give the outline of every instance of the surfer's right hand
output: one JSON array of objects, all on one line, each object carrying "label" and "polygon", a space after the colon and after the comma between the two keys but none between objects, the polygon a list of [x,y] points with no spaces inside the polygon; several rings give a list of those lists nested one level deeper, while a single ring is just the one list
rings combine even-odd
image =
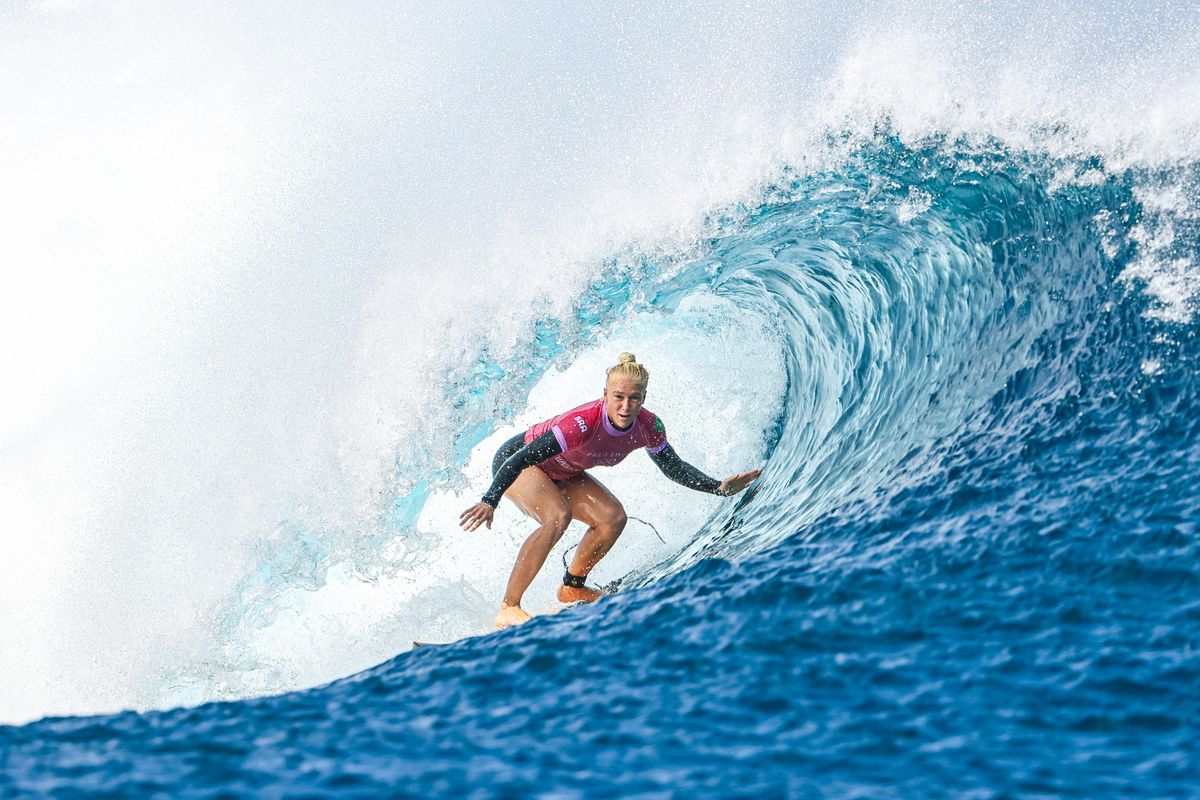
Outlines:
[{"label": "surfer's right hand", "polygon": [[487,528],[491,528],[494,511],[495,509],[487,503],[481,501],[469,508],[460,515],[460,524],[467,532],[476,530],[481,524],[486,523]]}]

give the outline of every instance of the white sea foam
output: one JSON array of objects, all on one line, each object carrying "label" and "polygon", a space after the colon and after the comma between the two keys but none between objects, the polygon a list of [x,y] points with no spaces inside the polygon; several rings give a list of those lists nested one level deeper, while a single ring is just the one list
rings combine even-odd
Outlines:
[{"label": "white sea foam", "polygon": [[[295,576],[285,585],[252,582],[234,599],[232,609],[240,624],[213,650],[165,676],[156,693],[156,703],[190,703],[213,695],[244,696],[319,683],[369,666],[408,648],[412,641],[445,641],[489,632],[519,545],[535,526],[507,502],[500,504],[493,527],[465,534],[457,525],[459,512],[476,501],[490,483],[493,453],[504,440],[538,421],[599,395],[605,370],[625,348],[646,355],[653,377],[647,405],[666,421],[673,446],[698,467],[720,477],[760,465],[766,445],[763,436],[775,416],[785,384],[780,346],[767,322],[726,302],[701,295],[687,302],[671,317],[640,313],[615,326],[561,371],[553,370],[535,385],[528,408],[474,448],[464,472],[467,480],[461,491],[442,489],[431,495],[412,527],[394,531],[374,556],[376,571],[368,577],[343,560],[311,582]],[[619,469],[598,471],[595,475],[617,495],[634,518],[616,548],[593,575],[602,584],[680,548],[721,501],[669,483],[643,455],[634,454]],[[554,598],[564,552],[577,543],[585,526],[574,522],[527,593],[523,607],[535,614],[553,613],[559,607]]]}]

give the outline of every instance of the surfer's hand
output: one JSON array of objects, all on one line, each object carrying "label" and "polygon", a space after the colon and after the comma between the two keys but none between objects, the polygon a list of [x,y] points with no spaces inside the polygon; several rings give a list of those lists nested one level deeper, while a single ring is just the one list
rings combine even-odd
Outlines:
[{"label": "surfer's hand", "polygon": [[748,471],[736,474],[725,479],[721,484],[719,488],[720,495],[725,496],[729,496],[734,495],[742,491],[761,475],[761,469],[755,469]]},{"label": "surfer's hand", "polygon": [[469,508],[460,515],[460,524],[467,532],[476,530],[481,524],[486,523],[487,528],[491,528],[494,512],[494,508],[490,505],[482,501]]}]

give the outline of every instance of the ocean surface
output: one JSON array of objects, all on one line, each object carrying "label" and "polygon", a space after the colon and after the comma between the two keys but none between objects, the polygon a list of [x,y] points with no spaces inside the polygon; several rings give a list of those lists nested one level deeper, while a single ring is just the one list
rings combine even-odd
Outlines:
[{"label": "ocean surface", "polygon": [[[89,350],[35,327],[4,368],[43,393],[36,404],[8,406],[1,444],[8,536],[0,677],[0,797],[1075,797],[1200,796],[1200,69],[1197,9],[1169,5],[1139,19],[1087,5],[1036,10],[1020,3],[915,20],[906,4],[804,9],[709,7],[699,22],[676,22],[667,6],[513,11],[472,6],[463,19],[374,7],[334,25],[321,9],[260,12],[32,6],[12,12],[9,63],[49,72],[66,97],[86,105],[88,73],[104,88],[86,114],[19,92],[29,120],[14,149],[47,165],[78,158],[56,181],[100,194],[88,200],[36,196],[9,254],[74,262],[94,251],[101,279],[74,272],[79,298],[55,282],[25,284]],[[495,446],[520,428],[595,396],[620,351],[633,351],[652,373],[648,399],[681,456],[718,477],[761,465],[763,477],[736,499],[709,498],[669,484],[640,454],[596,475],[623,500],[632,522],[594,577],[622,589],[592,606],[556,610],[558,563],[583,532],[573,526],[526,597],[535,620],[515,630],[489,631],[513,557],[532,524],[503,503],[493,529],[462,534],[456,516],[484,491]],[[127,186],[84,163],[99,139],[144,172]],[[85,56],[65,54],[74,36],[90,42]]]}]

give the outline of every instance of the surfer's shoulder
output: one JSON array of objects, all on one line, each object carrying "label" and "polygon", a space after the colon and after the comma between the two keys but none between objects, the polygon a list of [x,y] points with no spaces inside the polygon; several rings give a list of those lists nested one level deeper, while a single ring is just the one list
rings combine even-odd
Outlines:
[{"label": "surfer's shoulder", "polygon": [[555,425],[563,435],[569,447],[580,443],[591,436],[600,425],[600,416],[603,412],[603,400],[599,402],[591,401],[567,411],[555,418]]},{"label": "surfer's shoulder", "polygon": [[653,452],[657,452],[664,446],[667,437],[665,424],[661,417],[643,407],[639,411],[637,425],[643,430],[649,446]]},{"label": "surfer's shoulder", "polygon": [[665,424],[659,416],[643,406],[639,411],[637,421],[639,425],[645,425],[649,428],[663,430],[665,430]]}]

